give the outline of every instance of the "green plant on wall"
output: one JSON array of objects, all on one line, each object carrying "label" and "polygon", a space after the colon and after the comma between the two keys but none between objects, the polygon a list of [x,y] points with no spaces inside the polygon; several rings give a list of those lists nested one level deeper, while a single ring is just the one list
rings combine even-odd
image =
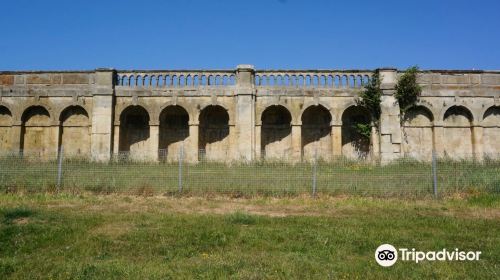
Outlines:
[{"label": "green plant on wall", "polygon": [[400,76],[396,85],[396,89],[395,96],[399,104],[401,115],[404,116],[404,113],[410,108],[415,105],[420,95],[422,90],[417,81],[417,74],[419,70],[418,66],[412,66],[405,71],[402,76]]},{"label": "green plant on wall", "polygon": [[[380,82],[381,84],[379,73],[377,70],[372,76],[367,84],[365,84],[363,90],[359,93],[358,105],[359,105],[367,109],[370,113],[373,119],[373,122],[377,128],[379,122],[381,113],[381,109],[380,105],[381,103],[382,91],[380,88]],[[361,135],[369,139],[371,136],[371,123],[356,122],[353,126],[356,131]]]}]

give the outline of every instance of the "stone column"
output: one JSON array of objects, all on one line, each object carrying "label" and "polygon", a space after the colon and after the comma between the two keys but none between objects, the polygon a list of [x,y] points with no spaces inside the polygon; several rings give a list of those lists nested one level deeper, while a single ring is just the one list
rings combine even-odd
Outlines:
[{"label": "stone column", "polygon": [[340,157],[342,154],[342,125],[340,124],[331,125],[332,148],[332,154],[334,158]]},{"label": "stone column", "polygon": [[433,128],[433,148],[436,153],[437,156],[440,157],[444,156],[444,145],[443,141],[445,140],[444,135],[444,128],[442,124],[435,124]]},{"label": "stone column", "polygon": [[114,79],[115,71],[112,69],[96,69],[95,74],[95,83],[93,95],[92,125],[91,146],[91,153],[94,160],[101,161],[109,160],[111,155],[113,144],[112,140],[113,132],[114,98]]},{"label": "stone column", "polygon": [[302,143],[301,134],[301,125],[299,124],[292,124],[291,138],[292,146],[292,151],[291,160],[294,162],[300,162],[302,157],[301,156],[301,141]]},{"label": "stone column", "polygon": [[150,136],[149,140],[150,148],[149,147],[150,153],[150,159],[153,161],[157,161],[158,159],[159,139],[159,124],[157,123],[153,123],[149,125],[150,132]]},{"label": "stone column", "polygon": [[372,155],[372,160],[378,160],[380,156],[380,141],[379,143],[380,137],[379,132],[377,128],[376,127],[372,127],[371,133],[371,137]]},{"label": "stone column", "polygon": [[119,151],[120,129],[120,124],[119,123],[115,123],[114,127],[113,138],[114,138],[113,143],[113,153],[116,155],[118,155]]},{"label": "stone column", "polygon": [[382,163],[386,163],[401,156],[401,134],[402,134],[400,122],[400,110],[396,98],[394,97],[395,87],[397,80],[397,70],[387,68],[385,69],[379,69],[379,71],[381,82],[381,88],[383,92],[381,106],[380,129],[380,156]]},{"label": "stone column", "polygon": [[[55,155],[54,159],[58,157],[60,151],[60,147],[63,145],[62,140],[62,129],[61,124],[57,121],[52,124],[51,129],[52,137],[51,135],[52,142],[50,146],[51,151],[50,149],[49,151],[50,155]],[[65,154],[64,150],[64,146],[63,149],[63,155]]]},{"label": "stone column", "polygon": [[483,127],[481,126],[476,125],[472,127],[472,135],[473,151],[475,159],[479,160],[480,161],[482,160],[484,156],[483,145]]},{"label": "stone column", "polygon": [[197,123],[190,123],[189,126],[189,136],[186,147],[185,151],[186,153],[187,159],[189,162],[196,163],[198,160],[199,146],[199,124]]},{"label": "stone column", "polygon": [[20,121],[19,123],[15,123],[10,129],[11,139],[11,151],[16,152],[20,152],[22,148],[21,146],[22,136],[23,138],[22,131],[22,124]]},{"label": "stone column", "polygon": [[254,67],[251,65],[238,65],[236,71],[236,91],[235,89],[236,101],[235,119],[234,124],[236,125],[235,129],[236,135],[235,143],[233,151],[235,152],[234,157],[236,159],[247,160],[251,160],[254,158],[255,136],[255,101],[254,78]]},{"label": "stone column", "polygon": [[255,128],[255,149],[254,153],[255,155],[255,159],[261,159],[262,155],[261,138],[261,132],[262,126],[260,125],[256,125]]}]

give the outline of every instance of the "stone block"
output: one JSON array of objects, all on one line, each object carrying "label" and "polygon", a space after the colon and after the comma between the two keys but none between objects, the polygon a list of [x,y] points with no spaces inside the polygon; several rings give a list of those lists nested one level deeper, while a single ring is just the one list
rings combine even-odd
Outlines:
[{"label": "stone block", "polygon": [[51,78],[52,80],[51,84],[61,84],[61,81],[62,79],[60,74],[55,74],[54,76],[53,74]]},{"label": "stone block", "polygon": [[0,85],[13,85],[14,83],[14,76],[12,75],[0,75]]},{"label": "stone block", "polygon": [[25,76],[23,75],[17,75],[13,78],[15,78],[15,84],[17,85],[21,85],[25,83]]},{"label": "stone block", "polygon": [[88,74],[74,73],[69,73],[67,74],[63,74],[63,84],[89,84],[89,76]]},{"label": "stone block", "polygon": [[441,76],[442,80],[442,83],[445,84],[469,84],[469,77],[466,75],[443,75]]},{"label": "stone block", "polygon": [[51,78],[49,74],[31,74],[27,75],[27,84],[51,84]]},{"label": "stone block", "polygon": [[500,85],[500,75],[484,74],[483,74],[481,78],[482,82],[482,84],[489,85]]}]

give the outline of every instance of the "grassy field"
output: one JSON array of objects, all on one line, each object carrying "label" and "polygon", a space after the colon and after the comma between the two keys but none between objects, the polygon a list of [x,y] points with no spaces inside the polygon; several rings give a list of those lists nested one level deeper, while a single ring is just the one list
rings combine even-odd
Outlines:
[{"label": "grassy field", "polygon": [[[87,194],[18,194],[0,194],[0,279],[254,279],[378,279],[425,278],[472,279],[500,279],[500,195],[475,193],[448,197],[441,200],[336,196],[321,196],[314,200],[305,195],[288,198],[256,197],[249,199],[237,199],[224,196],[190,197],[103,195]],[[421,250],[439,250],[443,248],[483,251],[479,262],[423,262],[418,264],[398,261],[392,268],[379,267],[374,258],[374,250],[382,243]]]},{"label": "grassy field", "polygon": [[[180,169],[177,163],[118,162],[98,163],[79,160],[67,160],[62,163],[60,189],[72,192],[90,191],[96,193],[158,194],[183,192],[193,194],[220,193],[230,193],[245,196],[259,195],[284,196],[311,193],[313,189],[313,177],[316,177],[316,192],[326,194],[354,194],[386,196],[428,196],[433,194],[433,181],[431,163],[404,159],[385,166],[368,162],[343,160],[328,163],[320,161],[315,167],[310,163],[291,164],[280,162],[260,162],[229,164],[205,162],[197,164],[183,164]],[[500,161],[475,162],[471,161],[448,161],[437,162],[437,175],[438,191],[440,195],[471,190],[487,191],[500,193]],[[58,184],[58,166],[56,161],[39,162],[18,158],[0,158],[0,190],[13,191],[19,190],[36,192],[56,190]]]}]

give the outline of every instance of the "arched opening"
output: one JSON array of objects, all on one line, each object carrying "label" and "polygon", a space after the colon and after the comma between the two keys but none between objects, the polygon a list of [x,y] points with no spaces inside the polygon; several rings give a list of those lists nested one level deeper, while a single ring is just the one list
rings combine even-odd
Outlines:
[{"label": "arched opening", "polygon": [[430,160],[432,158],[433,142],[433,117],[431,112],[426,108],[422,106],[416,106],[418,107],[413,107],[407,110],[404,117],[403,126],[403,151],[405,155],[413,158]]},{"label": "arched opening", "polygon": [[85,109],[79,106],[70,106],[63,111],[60,116],[60,144],[63,148],[63,152],[65,156],[86,156],[90,154],[90,145],[89,116]]},{"label": "arched opening", "polygon": [[141,157],[147,154],[149,147],[149,141],[150,136],[149,121],[150,120],[148,112],[142,106],[129,106],[121,113],[120,120],[119,152],[123,152],[134,157]]},{"label": "arched opening", "polygon": [[264,158],[285,159],[291,155],[292,148],[291,129],[291,113],[283,106],[277,105],[267,107],[262,114],[261,119],[262,123],[261,134],[262,155]]},{"label": "arched opening", "polygon": [[51,121],[49,112],[43,106],[32,106],[25,110],[22,116],[21,144],[21,148],[25,154],[36,155],[48,155],[51,151],[55,153],[57,146],[57,134],[51,126]]},{"label": "arched opening", "polygon": [[327,159],[332,152],[331,124],[332,118],[330,112],[324,107],[320,105],[308,107],[302,114],[302,125],[301,129],[302,141],[302,155],[304,159],[320,158],[321,157]]},{"label": "arched opening", "polygon": [[217,105],[211,105],[206,107],[200,112],[199,121],[199,145],[200,154],[199,152],[200,159],[217,160],[227,160],[229,157],[230,145],[229,138],[229,116],[225,108]]},{"label": "arched opening", "polygon": [[462,106],[453,106],[445,112],[444,119],[444,135],[446,139],[444,142],[444,149],[445,155],[455,158],[471,158],[473,155],[472,132],[471,124],[473,120],[472,115],[468,109]]},{"label": "arched opening", "polygon": [[180,152],[184,144],[184,149],[186,148],[185,141],[189,135],[189,116],[187,111],[182,106],[172,105],[163,109],[160,115],[159,147],[160,151],[159,158],[165,160],[177,160]]},{"label": "arched opening", "polygon": [[351,106],[345,110],[342,116],[342,155],[343,155],[349,158],[366,158],[369,156],[371,143],[370,138],[366,135],[362,134],[357,127],[362,126],[370,128],[371,124],[371,120],[370,113],[364,108],[360,106]]},{"label": "arched opening", "polygon": [[4,106],[0,106],[0,152],[10,151],[12,148],[12,138],[10,132],[11,132],[12,120],[12,114],[8,108]]},{"label": "arched opening", "polygon": [[485,157],[490,158],[498,158],[500,155],[499,153],[500,149],[500,107],[496,106],[489,108],[484,114],[482,123],[483,127],[483,150]]}]

